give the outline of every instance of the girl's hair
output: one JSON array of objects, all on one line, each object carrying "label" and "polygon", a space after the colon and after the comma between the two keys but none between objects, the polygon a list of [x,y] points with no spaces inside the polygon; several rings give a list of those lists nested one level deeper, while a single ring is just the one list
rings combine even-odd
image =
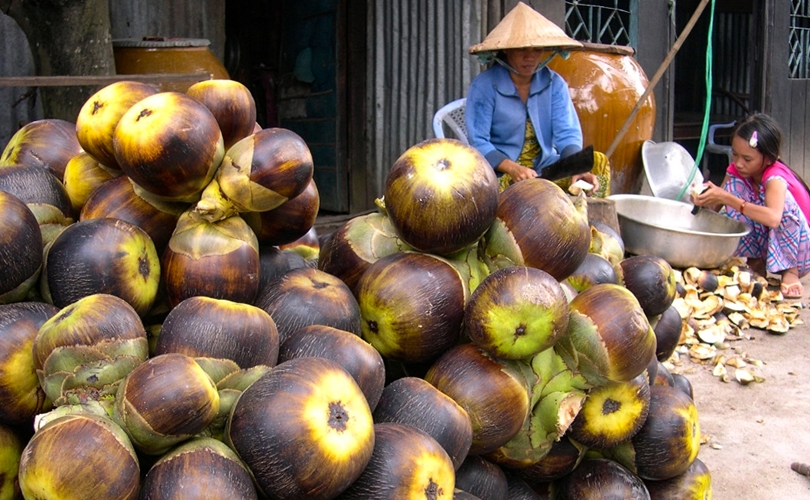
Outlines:
[{"label": "girl's hair", "polygon": [[782,138],[782,132],[775,120],[768,115],[761,113],[757,113],[750,116],[738,124],[735,131],[735,135],[740,137],[766,157],[774,161],[779,160]]},{"label": "girl's hair", "polygon": [[[782,140],[782,130],[774,119],[768,115],[761,113],[757,113],[750,116],[738,124],[735,131],[735,135],[740,137],[757,150],[765,157],[775,161],[779,160]],[[786,165],[808,192],[810,194],[810,188],[801,176],[790,167]]]}]

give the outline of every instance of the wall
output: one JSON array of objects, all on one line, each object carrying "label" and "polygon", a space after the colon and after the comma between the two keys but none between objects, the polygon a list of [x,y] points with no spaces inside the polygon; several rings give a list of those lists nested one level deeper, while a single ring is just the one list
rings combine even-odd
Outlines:
[{"label": "wall", "polygon": [[122,1],[110,0],[111,31],[113,39],[124,38],[140,38],[144,36],[154,36],[192,38],[204,38],[211,41],[210,49],[223,62],[225,51],[225,0],[158,0]]},{"label": "wall", "polygon": [[477,62],[467,51],[468,47],[479,41],[482,18],[482,3],[465,0],[394,0],[386,1],[379,0],[368,3],[367,97],[367,190],[365,200],[354,200],[353,207],[371,208],[375,198],[382,196],[386,174],[394,161],[409,147],[432,136],[432,118],[436,110],[448,102],[464,96],[470,83],[479,70]]}]

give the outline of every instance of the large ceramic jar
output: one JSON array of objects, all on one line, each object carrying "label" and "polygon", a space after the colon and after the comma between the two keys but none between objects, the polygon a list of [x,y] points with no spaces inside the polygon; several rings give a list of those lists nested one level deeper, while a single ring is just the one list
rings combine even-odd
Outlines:
[{"label": "large ceramic jar", "polygon": [[[190,74],[204,72],[210,73],[213,79],[228,79],[229,75],[225,67],[209,49],[210,41],[206,39],[178,38],[146,38],[140,39],[113,39],[113,48],[117,74],[150,74],[155,73],[168,74]],[[168,82],[161,85],[160,91],[171,91],[184,92],[195,82]]]},{"label": "large ceramic jar", "polygon": [[[635,50],[631,47],[586,43],[583,48],[571,49],[569,58],[555,57],[548,66],[562,75],[568,84],[571,96],[582,126],[584,145],[592,144],[597,151],[606,152],[643,94],[649,83],[648,78],[634,56]],[[619,144],[609,158],[611,166],[611,194],[635,194],[640,191],[643,178],[643,166],[640,153],[643,142],[652,138],[656,116],[655,96],[651,93],[642,106]]]}]

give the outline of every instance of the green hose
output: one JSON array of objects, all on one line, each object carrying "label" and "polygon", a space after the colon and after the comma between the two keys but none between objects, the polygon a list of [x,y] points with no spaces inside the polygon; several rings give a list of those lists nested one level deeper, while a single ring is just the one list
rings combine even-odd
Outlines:
[{"label": "green hose", "polygon": [[708,130],[711,106],[712,86],[712,58],[713,54],[712,39],[715,4],[715,0],[712,0],[709,13],[710,16],[709,21],[707,46],[705,78],[706,84],[706,98],[705,109],[702,126],[702,130],[699,142],[694,164],[687,181],[676,199],[680,200],[684,195],[691,185],[698,170],[701,158],[703,156]]}]

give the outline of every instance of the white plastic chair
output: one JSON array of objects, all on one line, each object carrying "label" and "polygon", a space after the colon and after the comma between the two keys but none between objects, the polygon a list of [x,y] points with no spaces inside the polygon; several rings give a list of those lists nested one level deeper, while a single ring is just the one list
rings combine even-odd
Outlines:
[{"label": "white plastic chair", "polygon": [[465,112],[466,98],[462,98],[453,101],[445,105],[436,112],[433,118],[433,127],[435,138],[442,138],[447,137],[445,134],[445,126],[452,132],[456,139],[468,144],[467,133],[465,121]]}]

